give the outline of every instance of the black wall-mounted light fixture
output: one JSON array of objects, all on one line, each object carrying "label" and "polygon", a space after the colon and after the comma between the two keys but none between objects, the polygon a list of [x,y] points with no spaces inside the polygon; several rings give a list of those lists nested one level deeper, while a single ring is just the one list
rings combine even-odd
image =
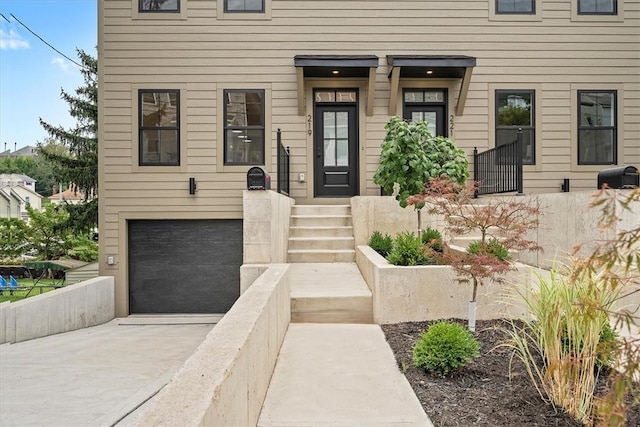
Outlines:
[{"label": "black wall-mounted light fixture", "polygon": [[189,193],[190,195],[194,195],[197,189],[195,179],[194,177],[190,177],[189,180]]},{"label": "black wall-mounted light fixture", "polygon": [[563,181],[563,182],[561,185],[561,191],[564,192],[569,192],[570,190],[570,180],[567,178],[566,177]]}]

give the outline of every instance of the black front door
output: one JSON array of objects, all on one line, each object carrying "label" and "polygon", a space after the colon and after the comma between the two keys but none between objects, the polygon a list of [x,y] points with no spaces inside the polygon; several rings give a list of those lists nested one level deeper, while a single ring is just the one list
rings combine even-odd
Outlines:
[{"label": "black front door", "polygon": [[357,104],[339,103],[315,103],[314,155],[314,192],[316,197],[350,197],[358,194],[358,153]]}]

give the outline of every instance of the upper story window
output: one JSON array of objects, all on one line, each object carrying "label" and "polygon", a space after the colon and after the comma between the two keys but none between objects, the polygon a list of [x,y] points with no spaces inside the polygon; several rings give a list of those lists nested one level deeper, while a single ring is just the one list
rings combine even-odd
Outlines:
[{"label": "upper story window", "polygon": [[237,12],[261,13],[265,11],[265,0],[224,0],[224,13],[230,12],[232,13]]},{"label": "upper story window", "polygon": [[522,142],[523,164],[531,165],[535,164],[535,90],[496,90],[496,121],[495,136],[496,140],[495,145],[498,146],[511,143],[517,140],[519,131],[522,130]]},{"label": "upper story window", "polygon": [[180,0],[138,0],[139,4],[139,12],[180,12]]},{"label": "upper story window", "polygon": [[578,165],[609,165],[617,163],[617,124],[616,101],[617,95],[616,91],[589,91],[577,91],[578,101]]},{"label": "upper story window", "polygon": [[496,14],[535,14],[535,0],[496,0]]},{"label": "upper story window", "polygon": [[180,166],[180,121],[179,102],[180,94],[179,90],[139,90],[138,97],[139,119],[139,166]]},{"label": "upper story window", "polygon": [[585,15],[617,15],[617,0],[578,0],[578,14]]},{"label": "upper story window", "polygon": [[225,122],[224,135],[224,165],[265,165],[265,91],[258,89],[230,89],[224,91],[225,106],[224,111]]}]

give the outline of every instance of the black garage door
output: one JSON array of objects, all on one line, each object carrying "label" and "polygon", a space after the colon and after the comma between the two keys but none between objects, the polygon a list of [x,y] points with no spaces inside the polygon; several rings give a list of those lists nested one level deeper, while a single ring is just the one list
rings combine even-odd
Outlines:
[{"label": "black garage door", "polygon": [[239,296],[239,272],[242,261],[242,220],[130,220],[128,224],[129,272],[129,310],[131,314],[155,313],[223,313],[229,310]]}]

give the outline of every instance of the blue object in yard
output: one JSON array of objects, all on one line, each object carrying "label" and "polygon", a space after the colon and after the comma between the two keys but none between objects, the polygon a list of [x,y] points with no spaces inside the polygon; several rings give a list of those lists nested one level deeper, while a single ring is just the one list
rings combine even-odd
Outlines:
[{"label": "blue object in yard", "polygon": [[6,288],[8,288],[8,285],[5,278],[2,276],[0,276],[0,291]]},{"label": "blue object in yard", "polygon": [[11,275],[10,276],[10,285],[12,289],[16,289],[18,286],[18,284],[15,278]]}]

